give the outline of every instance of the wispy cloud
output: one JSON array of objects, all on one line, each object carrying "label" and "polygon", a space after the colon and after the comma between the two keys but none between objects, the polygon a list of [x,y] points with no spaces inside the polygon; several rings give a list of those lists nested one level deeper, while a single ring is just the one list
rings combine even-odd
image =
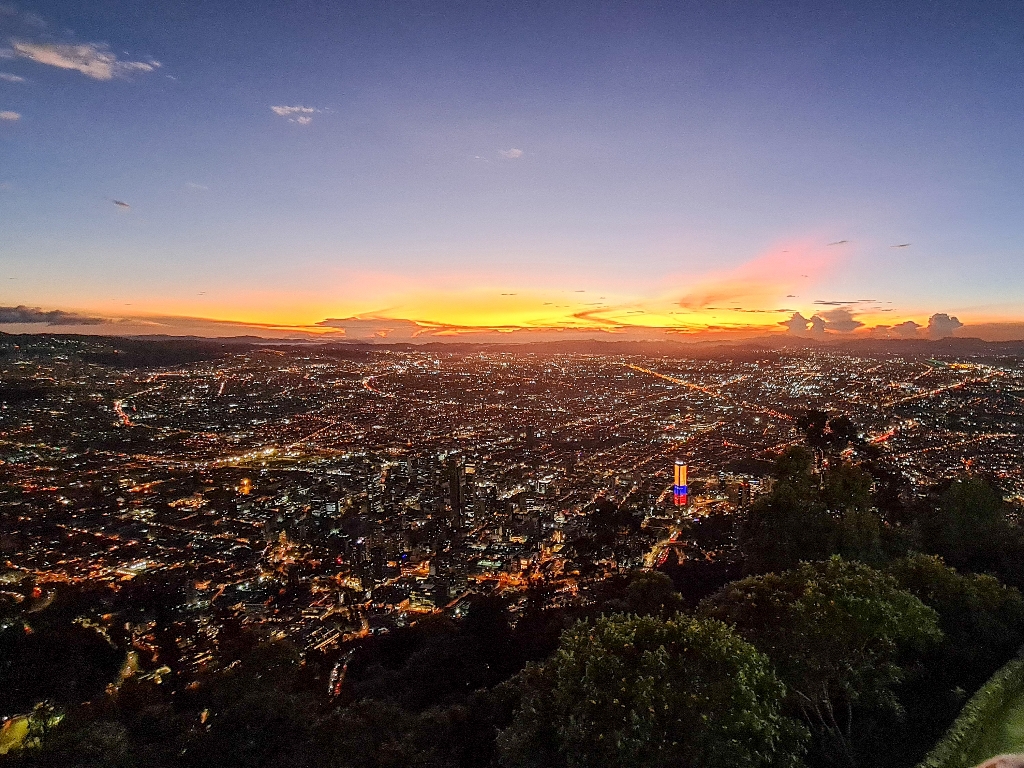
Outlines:
[{"label": "wispy cloud", "polygon": [[17,121],[21,119],[21,114],[14,111],[7,110],[5,111],[0,111],[0,120],[9,121]]},{"label": "wispy cloud", "polygon": [[275,114],[287,118],[289,122],[295,123],[301,125],[307,125],[311,123],[313,119],[311,115],[321,112],[318,108],[297,105],[295,106],[271,106],[270,108]]},{"label": "wispy cloud", "polygon": [[793,243],[786,248],[771,251],[731,269],[710,273],[701,278],[677,302],[683,310],[696,311],[707,310],[712,307],[742,307],[746,309],[764,309],[778,306],[779,296],[797,292],[795,288],[807,285],[806,281],[816,278],[832,267],[838,259],[835,252],[826,252],[809,244]]},{"label": "wispy cloud", "polygon": [[507,159],[517,159],[521,158],[525,154],[523,150],[518,148],[512,148],[500,151],[499,154],[503,157]]},{"label": "wispy cloud", "polygon": [[0,81],[3,81],[11,83],[24,83],[26,80],[26,78],[16,75],[9,73],[4,72],[0,72]]},{"label": "wispy cloud", "polygon": [[11,40],[13,55],[42,64],[77,71],[93,79],[107,81],[117,78],[126,78],[136,74],[151,72],[160,67],[160,63],[154,60],[146,61],[122,61],[104,44],[89,43],[69,44],[48,43],[23,40]]},{"label": "wispy cloud", "polygon": [[53,326],[100,325],[112,322],[108,319],[92,316],[87,316],[61,310],[46,310],[21,305],[17,306],[0,306],[0,324],[43,324]]},{"label": "wispy cloud", "polygon": [[831,306],[835,307],[850,306],[858,304],[868,304],[877,303],[878,299],[857,299],[855,300],[815,300],[812,304],[823,306]]}]

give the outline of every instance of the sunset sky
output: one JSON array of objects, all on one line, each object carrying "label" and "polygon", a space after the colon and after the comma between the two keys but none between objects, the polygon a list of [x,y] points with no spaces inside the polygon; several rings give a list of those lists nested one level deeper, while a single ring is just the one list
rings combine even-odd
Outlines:
[{"label": "sunset sky", "polygon": [[313,332],[355,338],[508,337],[732,338],[759,334],[1024,337],[1024,3],[1007,2],[505,2],[202,2],[49,0],[0,5],[0,330],[290,335]]}]

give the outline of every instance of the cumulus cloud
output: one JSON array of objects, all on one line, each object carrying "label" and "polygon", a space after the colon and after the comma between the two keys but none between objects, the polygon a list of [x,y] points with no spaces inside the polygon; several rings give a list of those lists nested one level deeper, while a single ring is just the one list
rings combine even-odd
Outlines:
[{"label": "cumulus cloud", "polygon": [[913,320],[909,320],[891,327],[890,333],[897,338],[916,338],[918,335],[918,330],[921,326]]},{"label": "cumulus cloud", "polygon": [[795,335],[805,335],[809,330],[811,326],[810,320],[806,318],[799,312],[795,312],[790,319],[778,323],[786,328],[789,332]]},{"label": "cumulus cloud", "polygon": [[519,159],[524,155],[524,151],[522,149],[514,148],[509,149],[500,151],[501,156],[507,159]]},{"label": "cumulus cloud", "polygon": [[863,323],[855,319],[851,310],[847,308],[840,308],[817,314],[808,319],[796,311],[789,319],[779,323],[793,335],[815,337],[823,337],[828,332],[848,333],[862,327]]},{"label": "cumulus cloud", "polygon": [[99,325],[109,323],[109,319],[81,315],[61,310],[46,310],[21,305],[17,306],[0,306],[0,324],[44,324],[54,326],[89,325]]},{"label": "cumulus cloud", "polygon": [[936,313],[929,318],[927,327],[929,336],[934,339],[939,339],[952,336],[955,331],[964,326],[956,316],[952,317],[945,313]]},{"label": "cumulus cloud", "polygon": [[[855,319],[851,310],[847,308],[838,308],[820,314],[824,330],[835,331],[842,333],[852,332],[865,324]],[[820,316],[817,314],[812,322]]]},{"label": "cumulus cloud", "polygon": [[17,112],[8,110],[6,111],[0,111],[0,120],[9,121],[16,121],[21,118],[21,114]]},{"label": "cumulus cloud", "polygon": [[313,119],[311,115],[321,112],[321,110],[311,107],[297,105],[295,106],[271,106],[270,108],[275,114],[287,118],[289,122],[295,123],[301,125],[307,125],[311,123]]},{"label": "cumulus cloud", "polygon": [[24,77],[4,72],[0,72],[0,81],[3,81],[11,83],[22,83],[26,81]]},{"label": "cumulus cloud", "polygon": [[156,61],[122,61],[106,45],[93,43],[63,44],[35,42],[24,40],[12,40],[11,45],[15,56],[28,59],[41,64],[77,71],[93,79],[107,81],[117,78],[127,78],[134,74],[152,72],[162,65]]}]

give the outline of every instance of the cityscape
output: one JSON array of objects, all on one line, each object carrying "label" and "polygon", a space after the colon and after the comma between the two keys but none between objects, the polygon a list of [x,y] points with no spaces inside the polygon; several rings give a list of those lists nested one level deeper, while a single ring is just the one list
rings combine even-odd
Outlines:
[{"label": "cityscape", "polygon": [[845,2],[718,0],[351,0],[207,2],[152,0],[0,0],[0,768],[1024,768],[1024,4],[1021,0]]},{"label": "cityscape", "polygon": [[[1024,485],[1024,358],[999,353],[957,356],[928,351],[860,355],[826,348],[721,350],[703,359],[527,350],[239,344],[202,361],[154,368],[126,368],[98,363],[107,345],[98,338],[5,337],[0,455],[3,462],[4,580],[8,593],[25,597],[20,584],[47,592],[62,584],[102,585],[115,592],[141,575],[165,574],[184,586],[171,615],[179,674],[192,675],[227,663],[217,653],[220,624],[229,619],[307,649],[334,650],[359,637],[388,632],[440,611],[457,615],[469,596],[506,596],[514,611],[538,585],[549,607],[588,603],[593,586],[611,575],[664,563],[667,557],[736,560],[735,544],[704,552],[679,536],[693,519],[736,518],[769,489],[774,458],[803,439],[797,418],[809,408],[845,415],[857,426],[855,436],[906,494],[924,494],[930,486],[969,470],[998,478],[1008,498],[1021,501]],[[608,509],[621,519],[611,540],[594,543],[590,521]],[[146,621],[132,625],[133,642],[149,647],[157,627]]]}]

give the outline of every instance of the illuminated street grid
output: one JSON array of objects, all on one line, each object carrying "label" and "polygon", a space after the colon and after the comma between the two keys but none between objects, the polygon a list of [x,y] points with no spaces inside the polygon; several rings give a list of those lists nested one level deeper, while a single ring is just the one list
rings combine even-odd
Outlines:
[{"label": "illuminated street grid", "polygon": [[[88,341],[53,341],[48,348],[9,349],[1,365],[6,396],[0,415],[3,524],[3,579],[123,585],[145,573],[178,578],[183,586],[175,625],[186,668],[214,665],[218,625],[229,619],[259,626],[307,647],[329,647],[350,638],[399,626],[478,591],[500,591],[514,597],[529,585],[544,583],[550,603],[582,601],[586,585],[612,572],[652,562],[676,525],[671,493],[673,461],[688,461],[695,498],[688,514],[733,513],[759,491],[774,455],[800,439],[793,418],[811,406],[847,413],[891,466],[919,485],[971,468],[996,474],[1011,495],[1024,493],[1024,369],[1019,359],[864,358],[820,351],[744,353],[741,359],[692,360],[650,357],[421,350],[277,347],[234,352],[216,360],[160,369],[122,370],[88,361]],[[641,524],[598,554],[595,569],[582,571],[569,555],[596,502],[628,510]],[[142,648],[152,625],[135,627]]]}]

